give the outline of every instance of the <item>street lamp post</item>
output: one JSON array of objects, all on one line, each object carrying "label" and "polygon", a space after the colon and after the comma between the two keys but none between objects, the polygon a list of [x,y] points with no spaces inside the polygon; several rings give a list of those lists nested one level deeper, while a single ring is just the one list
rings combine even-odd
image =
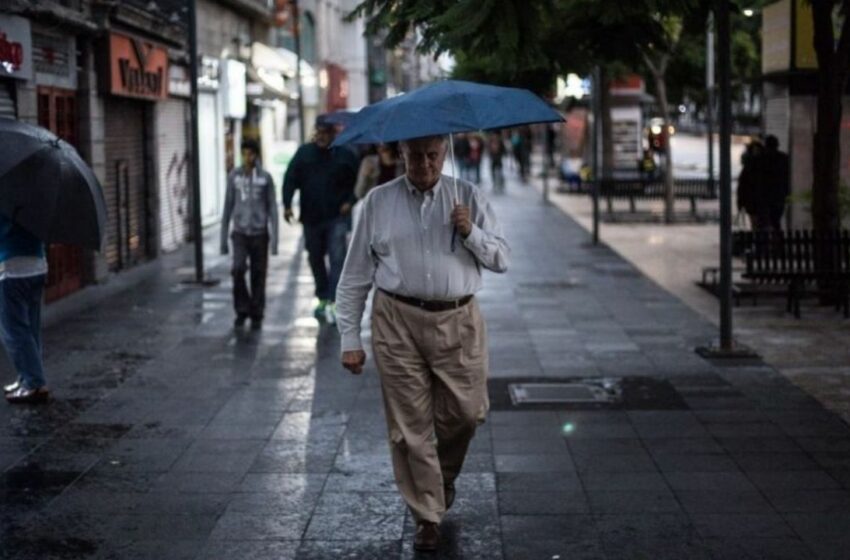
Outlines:
[{"label": "street lamp post", "polygon": [[600,148],[601,124],[601,70],[599,66],[596,66],[593,71],[593,77],[591,94],[591,110],[593,118],[592,135],[591,145],[592,151],[592,189],[593,221],[592,236],[593,244],[598,246],[600,239],[600,224],[599,197],[601,174]]},{"label": "street lamp post", "polygon": [[719,151],[720,245],[720,282],[719,286],[720,316],[719,343],[696,349],[698,354],[709,359],[735,359],[758,358],[749,348],[735,343],[733,338],[732,289],[732,229],[731,149],[732,119],[731,114],[731,65],[729,0],[721,0],[715,9],[714,18],[716,26],[718,47],[717,58],[719,105]]},{"label": "street lamp post", "polygon": [[201,201],[198,114],[198,61],[196,0],[188,0],[187,4],[188,12],[188,32],[190,63],[190,135],[191,149],[190,170],[192,190],[192,233],[194,241],[194,258],[195,272],[194,279],[183,283],[201,286],[217,285],[219,281],[207,277],[204,270],[203,235],[201,215]]},{"label": "street lamp post", "polygon": [[303,145],[305,142],[305,130],[306,126],[305,119],[302,82],[301,67],[302,56],[301,47],[300,11],[298,3],[298,0],[292,0],[291,4],[292,8],[292,23],[293,27],[294,43],[296,54],[296,84],[298,96],[299,136],[299,144]]},{"label": "street lamp post", "polygon": [[708,142],[708,179],[711,192],[715,193],[714,158],[714,90],[715,86],[714,75],[715,71],[714,56],[714,14],[710,12],[708,17],[706,41],[706,90],[707,94],[706,107],[706,115]]}]

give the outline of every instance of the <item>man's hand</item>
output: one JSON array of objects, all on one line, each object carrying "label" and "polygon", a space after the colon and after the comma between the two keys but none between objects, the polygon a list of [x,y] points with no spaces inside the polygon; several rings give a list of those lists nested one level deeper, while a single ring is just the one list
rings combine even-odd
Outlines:
[{"label": "man's hand", "polygon": [[342,216],[346,216],[350,214],[352,208],[352,204],[347,202],[341,205],[340,209],[340,213]]},{"label": "man's hand", "polygon": [[456,227],[459,234],[464,238],[468,237],[472,230],[472,223],[470,217],[470,211],[469,207],[456,203],[456,204],[451,214],[451,222]]},{"label": "man's hand", "polygon": [[345,351],[342,355],[342,365],[353,374],[361,374],[366,360],[366,353],[362,350],[355,350],[353,351]]},{"label": "man's hand", "polygon": [[294,218],[294,214],[291,208],[287,208],[284,212],[284,217],[285,221],[289,224],[291,224]]}]

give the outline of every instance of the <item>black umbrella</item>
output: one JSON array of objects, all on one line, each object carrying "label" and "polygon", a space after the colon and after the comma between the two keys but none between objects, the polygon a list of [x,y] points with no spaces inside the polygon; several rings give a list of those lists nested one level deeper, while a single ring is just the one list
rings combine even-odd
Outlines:
[{"label": "black umbrella", "polygon": [[17,224],[44,241],[78,245],[97,250],[101,248],[106,222],[106,207],[101,186],[94,174],[72,146],[45,129],[7,118],[0,118],[0,212]]}]

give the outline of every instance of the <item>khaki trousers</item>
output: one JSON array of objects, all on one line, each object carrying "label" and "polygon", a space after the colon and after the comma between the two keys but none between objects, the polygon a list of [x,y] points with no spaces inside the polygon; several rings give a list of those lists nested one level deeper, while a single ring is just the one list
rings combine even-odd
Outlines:
[{"label": "khaki trousers", "polygon": [[394,299],[377,290],[373,303],[372,324],[373,353],[380,373],[395,479],[400,492],[417,521],[440,522],[445,512],[444,483],[453,481],[460,473],[468,447],[478,425],[484,421],[489,405],[486,383],[488,360],[485,325],[475,298],[462,308],[439,312],[430,312]]}]

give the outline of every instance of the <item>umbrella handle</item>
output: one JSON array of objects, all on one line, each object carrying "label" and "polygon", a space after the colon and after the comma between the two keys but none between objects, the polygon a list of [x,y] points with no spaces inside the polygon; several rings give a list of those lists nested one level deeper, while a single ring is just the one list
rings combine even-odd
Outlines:
[{"label": "umbrella handle", "polygon": [[[453,178],[453,183],[454,205],[458,204],[457,174],[456,164],[453,141],[453,134],[449,133],[450,154],[451,154]],[[451,240],[451,252],[455,252],[456,244],[457,229],[454,225]]]}]

